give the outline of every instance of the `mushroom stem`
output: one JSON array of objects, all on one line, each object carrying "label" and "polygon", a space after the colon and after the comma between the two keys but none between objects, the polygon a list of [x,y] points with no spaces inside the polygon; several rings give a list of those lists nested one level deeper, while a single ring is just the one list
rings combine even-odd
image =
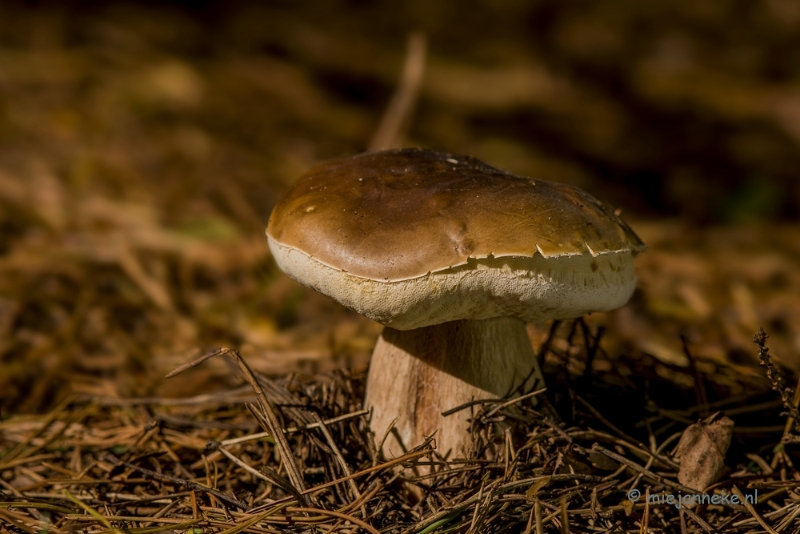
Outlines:
[{"label": "mushroom stem", "polygon": [[405,331],[396,330],[388,327],[384,329],[373,352],[367,383],[365,406],[372,409],[371,427],[379,441],[396,418],[395,431],[385,440],[383,452],[394,457],[421,443],[436,430],[437,451],[444,456],[450,451],[459,456],[467,452],[470,443],[469,422],[474,410],[466,408],[448,416],[441,416],[443,412],[473,400],[501,398],[520,388],[523,393],[545,384],[523,322],[510,316],[484,320],[461,320]]}]

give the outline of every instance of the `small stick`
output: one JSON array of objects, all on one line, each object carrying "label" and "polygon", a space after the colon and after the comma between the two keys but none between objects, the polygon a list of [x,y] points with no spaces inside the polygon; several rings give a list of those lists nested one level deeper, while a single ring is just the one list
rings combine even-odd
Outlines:
[{"label": "small stick", "polygon": [[[302,492],[305,495],[316,493],[327,488],[341,483],[348,480],[357,478],[379,471],[387,469],[396,465],[411,461],[430,453],[430,448],[422,450],[416,450],[387,462],[382,464],[365,469],[348,476],[341,477],[331,481],[317,485]],[[269,504],[270,506],[294,498],[288,497]]]},{"label": "small stick", "polygon": [[444,418],[460,411],[477,405],[502,403],[495,409],[497,410],[488,413],[485,417],[492,415],[498,410],[526,399],[547,392],[546,387],[514,398],[510,400],[500,399],[478,399],[469,401],[440,413]]},{"label": "small stick", "polygon": [[733,493],[736,495],[747,510],[765,530],[767,532],[770,534],[778,534],[773,528],[769,526],[766,522],[755,509],[753,505],[748,501],[736,485],[735,484],[732,488]]},{"label": "small stick", "polygon": [[548,388],[543,388],[538,390],[527,393],[504,402],[500,404],[488,412],[484,417],[488,418],[494,415],[498,411],[513,405],[529,398],[537,396],[546,392]]},{"label": "small stick", "polygon": [[87,513],[95,519],[99,521],[113,534],[122,534],[121,531],[113,526],[108,519],[99,512],[73,496],[70,492],[65,490],[64,493],[68,499],[79,506]]},{"label": "small stick", "polygon": [[193,513],[193,518],[198,520],[199,516],[199,512],[198,505],[196,497],[196,493],[193,489],[190,493],[190,495],[191,505]]},{"label": "small stick", "polygon": [[207,360],[213,357],[225,354],[230,349],[222,348],[218,348],[209,351],[189,362],[180,366],[169,373],[164,377],[168,379],[172,378],[191,368],[198,366]]},{"label": "small stick", "polygon": [[475,399],[477,400],[472,400],[440,413],[443,417],[447,417],[460,411],[477,405],[498,403],[503,401],[500,399]]},{"label": "small stick", "polygon": [[544,534],[544,530],[542,518],[541,503],[537,496],[534,505],[534,514],[535,518],[536,534]]},{"label": "small stick", "polygon": [[[787,420],[784,430],[782,441],[787,442],[791,442],[792,438],[796,438],[796,436],[792,436],[791,433],[792,429],[797,428],[798,420],[790,415]],[[798,377],[798,383],[795,389],[792,401],[792,405],[796,414],[798,411],[798,405],[800,405],[800,377]]]},{"label": "small stick", "polygon": [[683,508],[679,509],[680,529],[681,534],[688,534],[688,532],[685,514]]},{"label": "small stick", "polygon": [[535,506],[532,506],[530,512],[529,511],[529,516],[524,533],[525,534],[531,534],[533,523],[534,514],[535,510]]},{"label": "small stick", "polygon": [[338,512],[316,508],[296,507],[287,507],[285,512],[290,513],[294,512],[299,513],[306,513],[332,517],[346,520],[365,529],[372,534],[381,534],[379,531],[367,523],[353,516]]},{"label": "small stick", "polygon": [[[319,425],[319,427],[332,450],[334,455],[342,470],[344,475],[348,476],[352,474],[333,437],[325,424],[317,414],[312,412],[312,415],[316,420],[315,424]],[[348,481],[354,496],[356,500],[359,500],[362,496],[355,481],[351,478]],[[364,517],[366,517],[366,510],[364,510]]]},{"label": "small stick", "polygon": [[631,468],[640,473],[660,483],[664,484],[687,494],[691,494],[696,493],[696,490],[662,477],[640,466],[634,462],[620,455],[606,449],[598,444],[593,444],[592,450],[598,451],[624,465]]},{"label": "small stick", "polygon": [[597,353],[600,346],[600,342],[605,332],[605,328],[602,326],[599,327],[597,333],[593,336],[589,327],[581,317],[580,323],[584,339],[584,343],[587,353],[585,368],[580,380],[580,385],[588,385],[588,383],[591,378],[593,363],[596,358]]},{"label": "small stick", "polygon": [[769,337],[762,327],[754,337],[754,342],[758,347],[758,356],[760,365],[765,368],[767,377],[770,381],[772,385],[772,389],[779,393],[783,404],[789,414],[789,418],[787,422],[787,428],[791,424],[791,428],[797,430],[800,423],[800,413],[794,399],[798,398],[796,393],[789,387],[784,384],[783,379],[772,360],[766,342]]},{"label": "small stick", "polygon": [[561,526],[562,534],[570,534],[567,496],[565,494],[561,499],[560,513],[561,517]]},{"label": "small stick", "polygon": [[681,337],[683,351],[689,362],[694,381],[694,387],[696,399],[697,410],[700,417],[705,418],[710,415],[708,405],[707,395],[704,382],[703,383],[702,377],[697,367],[696,361],[693,355],[689,349],[687,337],[681,334]]},{"label": "small stick", "polygon": [[[598,481],[599,477],[574,473],[576,474],[560,474],[544,476],[538,476],[519,480],[501,485],[489,490],[489,497],[502,495],[523,487],[529,487],[533,484],[542,480],[547,479],[551,482],[558,482],[570,480],[580,480],[594,482]],[[455,513],[466,509],[478,501],[477,494],[456,504],[451,508],[437,513],[405,531],[405,533],[420,532],[445,517]]]},{"label": "small stick", "polygon": [[408,123],[419,93],[424,72],[427,43],[426,38],[422,33],[414,32],[409,36],[407,53],[399,85],[389,104],[381,121],[368,147],[369,151],[392,148],[397,148],[403,144],[400,139],[403,128]]},{"label": "small stick", "polygon": [[478,517],[480,513],[481,504],[485,487],[485,481],[482,481],[478,496],[478,503],[473,511],[473,515],[469,529],[467,530],[467,534],[473,534],[477,532],[476,528],[478,523]]},{"label": "small stick", "polygon": [[305,489],[303,478],[284,433],[277,413],[265,394],[258,381],[250,368],[241,356],[237,350],[222,348],[209,352],[168,374],[167,378],[173,377],[177,374],[204,361],[213,356],[225,356],[233,360],[238,366],[240,370],[250,384],[256,394],[263,419],[257,418],[267,432],[271,433],[281,455],[283,465],[286,467],[288,478],[299,493]]},{"label": "small stick", "polygon": [[149,477],[159,480],[167,481],[194,490],[210,494],[225,502],[243,510],[247,510],[248,506],[244,503],[217,490],[192,481],[179,478],[164,474],[137,466],[129,462],[117,460],[117,462],[141,473]]},{"label": "small stick", "polygon": [[[317,428],[323,425],[328,425],[368,414],[370,410],[362,410],[324,420],[299,427],[293,427],[282,429],[284,434],[289,434]],[[223,446],[229,446],[262,439],[272,437],[272,434],[268,432],[261,432],[237,438],[232,438],[219,443]]]},{"label": "small stick", "polygon": [[263,472],[256,469],[246,463],[231,453],[223,447],[218,447],[217,450],[237,465],[252,475],[279,487],[280,487],[297,498],[299,502],[303,502],[304,498],[292,485],[279,476],[268,476]]},{"label": "small stick", "polygon": [[648,534],[649,530],[648,526],[649,520],[649,487],[646,487],[645,490],[644,502],[645,506],[640,525],[640,534]]},{"label": "small stick", "polygon": [[554,339],[558,329],[562,322],[561,320],[554,320],[551,326],[546,339],[540,347],[536,355],[539,362],[540,366],[543,366],[545,361],[546,355],[550,348]]},{"label": "small stick", "polygon": [[[743,514],[740,513],[736,513],[724,523],[715,528],[710,525],[698,516],[692,512],[690,508],[681,508],[706,531],[710,534],[716,534],[719,532],[725,532],[731,524],[736,525],[734,522],[737,518]],[[754,521],[752,518],[748,521]]]}]

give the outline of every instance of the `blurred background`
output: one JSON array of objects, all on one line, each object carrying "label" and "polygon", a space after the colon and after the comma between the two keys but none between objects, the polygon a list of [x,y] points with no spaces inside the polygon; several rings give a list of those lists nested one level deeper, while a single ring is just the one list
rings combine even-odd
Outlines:
[{"label": "blurred background", "polygon": [[[407,1],[400,4],[326,0],[311,2],[1,2],[0,9],[0,413],[41,411],[71,392],[111,396],[191,394],[227,385],[227,371],[219,366],[164,383],[164,373],[210,346],[239,347],[254,367],[268,373],[312,372],[365,364],[381,327],[288,280],[273,265],[262,234],[272,206],[286,186],[316,162],[365,150],[373,143],[390,102],[401,84],[410,36],[417,31],[416,63],[423,74],[409,115],[399,131],[403,144],[468,154],[515,173],[578,185],[618,209],[651,248],[639,261],[640,288],[627,308],[589,317],[591,328],[606,327],[605,351],[633,355],[664,373],[689,364],[680,336],[684,336],[703,371],[722,377],[760,376],[751,338],[760,325],[768,331],[776,360],[795,371],[800,362],[800,4],[794,0],[640,2]],[[529,329],[536,344],[547,335],[547,324]]]}]

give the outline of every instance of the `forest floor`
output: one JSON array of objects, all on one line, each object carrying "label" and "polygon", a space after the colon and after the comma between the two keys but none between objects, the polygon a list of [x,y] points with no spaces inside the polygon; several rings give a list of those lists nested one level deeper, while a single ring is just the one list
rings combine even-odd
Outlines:
[{"label": "forest floor", "polygon": [[[471,153],[502,168],[577,184],[615,205],[650,249],[637,260],[638,288],[627,307],[574,321],[529,326],[530,340],[543,362],[549,388],[543,405],[519,402],[475,412],[473,453],[466,458],[440,458],[430,443],[397,459],[378,454],[362,406],[366,366],[381,327],[284,277],[271,260],[263,233],[270,206],[291,181],[318,160],[365,149],[396,84],[405,51],[405,35],[370,59],[367,39],[347,38],[347,23],[333,23],[328,34],[284,11],[259,19],[280,46],[257,34],[245,10],[203,47],[203,25],[180,12],[119,6],[97,14],[10,6],[0,28],[0,525],[12,532],[333,532],[752,532],[800,532],[794,393],[800,349],[800,223],[763,216],[763,209],[785,210],[796,190],[742,186],[709,216],[690,203],[697,166],[688,161],[659,193],[593,174],[599,153],[618,142],[605,137],[622,130],[609,100],[579,92],[569,80],[530,67],[515,49],[497,48],[511,67],[477,66],[473,57],[459,62],[429,44],[428,75],[406,143]],[[644,496],[691,494],[679,480],[675,446],[688,428],[720,411],[733,421],[731,445],[710,495],[759,496],[751,506],[709,504],[679,507]],[[782,132],[776,152],[796,134],[789,95],[780,106],[755,109],[682,86],[678,76],[667,92],[649,95],[666,109],[685,99],[730,121],[763,121],[764,138],[730,141],[738,156],[779,163],[765,143]],[[529,151],[516,119],[508,118],[516,109],[544,123],[585,119],[585,133],[568,137],[562,150]],[[287,439],[266,436],[252,411],[279,410]],[[755,82],[725,85],[748,102],[768,92]],[[712,175],[697,202],[709,206],[726,186]],[[265,393],[260,399],[245,377],[239,355],[258,376]],[[215,356],[171,379],[166,374],[203,354]],[[634,158],[609,151],[607,164],[622,168]],[[652,201],[652,195],[671,192],[671,204]],[[735,160],[722,148],[711,159]],[[506,118],[487,126],[487,114]],[[770,337],[753,343],[761,327]],[[556,90],[564,107],[549,103]]]}]

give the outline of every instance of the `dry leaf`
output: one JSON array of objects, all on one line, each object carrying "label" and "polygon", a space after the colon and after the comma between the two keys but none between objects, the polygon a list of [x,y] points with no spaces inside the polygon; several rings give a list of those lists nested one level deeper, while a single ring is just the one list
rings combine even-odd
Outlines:
[{"label": "dry leaf", "polygon": [[678,475],[679,482],[698,491],[702,491],[719,478],[725,466],[725,455],[730,443],[734,424],[732,420],[718,413],[688,427],[684,432],[675,450],[675,457],[680,461],[680,469]]}]

